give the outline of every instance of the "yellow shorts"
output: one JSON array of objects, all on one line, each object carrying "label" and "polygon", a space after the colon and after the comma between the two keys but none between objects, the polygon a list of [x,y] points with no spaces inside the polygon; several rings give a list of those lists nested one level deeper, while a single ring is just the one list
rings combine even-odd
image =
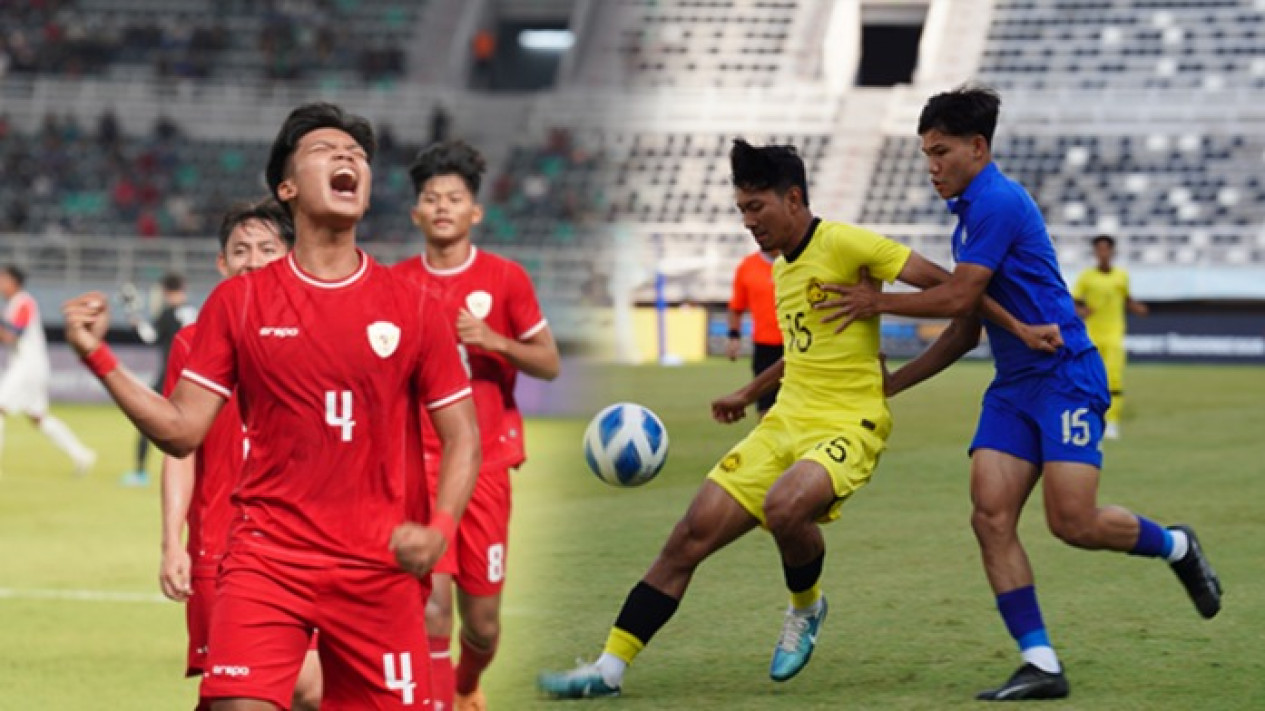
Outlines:
[{"label": "yellow shorts", "polygon": [[797,460],[809,460],[821,464],[829,474],[833,483],[836,499],[821,522],[832,521],[839,517],[842,503],[869,481],[883,451],[890,428],[889,420],[879,423],[859,420],[790,420],[780,416],[776,405],[753,431],[730,450],[708,474],[708,478],[719,485],[765,527],[766,523],[763,506],[766,495],[773,485]]},{"label": "yellow shorts", "polygon": [[1126,359],[1126,350],[1123,342],[1106,342],[1096,345],[1103,360],[1108,380],[1109,390],[1114,394],[1122,392]]}]

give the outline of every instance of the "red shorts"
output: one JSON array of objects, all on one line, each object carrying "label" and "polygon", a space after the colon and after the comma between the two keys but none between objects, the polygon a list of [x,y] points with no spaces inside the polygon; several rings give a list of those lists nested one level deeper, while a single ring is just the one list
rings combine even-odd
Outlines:
[{"label": "red shorts", "polygon": [[320,628],[319,645],[323,677],[323,709],[431,709],[431,690],[422,583],[403,571],[349,566],[307,567],[276,560],[252,551],[231,551],[221,568],[215,613],[211,623],[209,649],[200,694],[204,704],[214,699],[237,698],[264,700],[287,710],[314,629]]},{"label": "red shorts", "polygon": [[511,495],[510,472],[505,468],[481,470],[473,493],[462,519],[456,536],[435,568],[434,573],[452,575],[458,587],[467,594],[477,596],[494,596],[503,589],[507,563],[509,522],[511,510]]},{"label": "red shorts", "polygon": [[207,643],[212,615],[216,599],[216,578],[214,566],[202,571],[195,567],[191,577],[192,596],[186,601],[186,622],[188,638],[186,677],[200,676],[204,672],[207,652]]}]

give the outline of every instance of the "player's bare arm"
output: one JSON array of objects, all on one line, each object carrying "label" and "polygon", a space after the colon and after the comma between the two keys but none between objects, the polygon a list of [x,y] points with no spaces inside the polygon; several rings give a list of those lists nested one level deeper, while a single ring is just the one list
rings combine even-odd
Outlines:
[{"label": "player's bare arm", "polygon": [[[175,456],[184,456],[194,451],[201,443],[224,403],[224,398],[186,381],[180,381],[169,399],[162,397],[120,365],[99,379],[120,408],[141,432],[165,453]],[[108,300],[100,292],[89,292],[69,301],[64,306],[67,341],[82,359],[104,347],[104,338],[109,326]]]},{"label": "player's bare arm", "polygon": [[[982,267],[977,267],[988,274],[975,297],[976,307],[970,309],[1014,335],[1032,349],[1052,353],[1064,344],[1058,324],[1044,324],[1032,325],[1022,322],[984,292],[992,272]],[[840,320],[836,333],[841,331],[858,318],[868,318],[876,314],[870,310],[884,296],[869,278],[868,270],[863,268],[857,285],[824,285],[824,290],[838,294],[838,298],[828,299],[814,308],[836,310],[822,319],[824,323]],[[913,251],[897,278],[902,282],[921,289],[925,293],[951,283],[955,275]],[[955,314],[936,314],[947,317]]]},{"label": "player's bare arm", "polygon": [[456,327],[457,337],[463,345],[477,347],[504,356],[517,370],[535,378],[550,381],[556,378],[560,369],[560,359],[557,346],[550,330],[547,326],[526,339],[516,339],[499,333],[464,308],[460,311]]},{"label": "player's bare arm", "polygon": [[0,318],[0,343],[7,345],[12,345],[16,343],[24,330],[16,325]]},{"label": "player's bare arm", "polygon": [[726,355],[730,361],[735,361],[738,357],[741,345],[740,337],[733,335],[741,332],[740,331],[743,312],[730,309],[727,313],[727,328],[730,335],[727,339],[726,346]]},{"label": "player's bare arm", "polygon": [[191,594],[191,560],[183,540],[183,532],[193,496],[195,469],[195,456],[175,457],[168,455],[163,458],[161,481],[162,554],[159,579],[162,593],[172,601],[185,602]]},{"label": "player's bare arm", "polygon": [[1126,308],[1131,314],[1139,316],[1145,316],[1149,315],[1149,307],[1143,302],[1138,301],[1127,295],[1126,300]]},{"label": "player's bare arm", "polygon": [[726,424],[737,422],[745,417],[747,407],[759,400],[761,396],[777,387],[781,381],[785,370],[785,363],[783,359],[779,360],[737,391],[712,401],[713,418],[719,423]]},{"label": "player's bare arm", "polygon": [[[452,404],[430,412],[430,417],[443,446],[439,472],[434,515],[444,513],[453,521],[459,520],[473,491],[481,461],[481,452],[476,414],[472,398],[464,398]],[[406,523],[394,529],[390,545],[401,568],[419,577],[426,575],[439,560],[449,543],[437,527]]]},{"label": "player's bare arm", "polygon": [[887,397],[892,397],[936,375],[978,346],[981,338],[982,324],[977,316],[968,316],[954,318],[950,324],[924,352],[894,372],[885,375],[884,390]]}]

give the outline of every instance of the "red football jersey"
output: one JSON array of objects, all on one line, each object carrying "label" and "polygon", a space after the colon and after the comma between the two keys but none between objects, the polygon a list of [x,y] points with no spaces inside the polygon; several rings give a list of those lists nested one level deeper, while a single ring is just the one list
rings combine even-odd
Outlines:
[{"label": "red football jersey", "polygon": [[417,489],[420,408],[437,409],[469,396],[471,390],[452,330],[437,300],[360,252],[361,265],[354,274],[339,282],[322,281],[301,271],[292,254],[253,273],[227,280],[213,291],[201,314],[196,342],[182,376],[228,399],[236,389],[251,448],[233,498],[236,509],[229,547],[248,546],[264,554],[313,565],[345,563],[396,566],[388,547],[391,530],[408,518],[406,507],[428,498],[425,491],[409,491],[409,482]]},{"label": "red football jersey", "polygon": [[[406,260],[393,267],[396,271],[439,295],[444,304],[448,321],[454,329],[461,309],[469,311],[501,335],[520,340],[529,338],[548,326],[539,305],[532,282],[526,271],[516,262],[472,247],[469,259],[458,267],[441,270],[430,267],[422,256]],[[503,356],[473,347],[467,353],[483,449],[483,465],[488,468],[513,468],[525,460],[522,417],[516,405],[514,393],[518,370]],[[428,418],[423,419],[428,471],[435,472],[440,452],[440,444]]]},{"label": "red football jersey", "polygon": [[[194,565],[216,565],[227,549],[228,531],[234,513],[230,498],[245,459],[246,442],[236,397],[232,397],[223,407],[194,456],[195,480],[187,521],[188,529],[187,549]],[[169,396],[174,389],[189,358],[197,329],[196,323],[181,329],[174,338],[168,360],[163,389],[164,395]]]}]

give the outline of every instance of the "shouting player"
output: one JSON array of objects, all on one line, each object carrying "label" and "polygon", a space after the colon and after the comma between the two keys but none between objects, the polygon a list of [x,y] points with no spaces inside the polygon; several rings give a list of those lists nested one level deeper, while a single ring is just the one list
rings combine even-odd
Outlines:
[{"label": "shouting player", "polygon": [[[243,466],[247,446],[236,396],[222,409],[194,455],[183,457],[164,456],[162,472],[162,561],[159,580],[164,595],[173,600],[186,603],[188,642],[186,676],[201,676],[206,669],[207,638],[216,597],[215,586],[216,569],[224,556],[233,509],[229,497]],[[284,256],[295,238],[289,216],[272,198],[257,203],[236,205],[220,221],[217,267],[224,278],[251,273]],[[198,326],[190,324],[175,334],[168,359],[163,391],[170,398],[188,360]],[[309,651],[295,691],[292,709],[303,710],[319,708],[319,663],[314,649]],[[187,543],[181,540],[187,524]]]},{"label": "shouting player", "polygon": [[0,324],[0,343],[12,347],[5,372],[0,378],[0,452],[3,451],[5,419],[12,413],[24,413],[54,444],[71,458],[76,474],[83,474],[93,467],[96,454],[84,446],[65,423],[48,412],[48,389],[51,370],[43,326],[37,302],[24,288],[25,272],[13,264],[0,267],[0,295],[6,302],[4,317]]},{"label": "shouting player", "polygon": [[[487,707],[479,686],[480,675],[493,658],[499,638],[501,593],[507,569],[511,490],[510,471],[524,462],[523,421],[513,398],[517,373],[552,381],[559,372],[559,356],[552,334],[541,312],[531,280],[521,265],[471,245],[471,229],[483,218],[477,195],[486,164],[482,156],[466,143],[455,141],[434,144],[420,153],[409,169],[417,198],[411,217],[426,238],[423,254],[396,265],[396,271],[439,295],[467,353],[482,442],[483,462],[474,491],[456,538],[435,569],[427,616],[437,711],[449,711],[455,701],[457,711],[478,711]],[[454,581],[461,618],[461,656],[454,675],[450,654]],[[439,454],[439,440],[426,428],[427,472]]]},{"label": "shouting player", "polygon": [[1097,263],[1095,267],[1082,272],[1077,279],[1073,291],[1078,313],[1085,322],[1089,336],[1103,359],[1112,403],[1105,415],[1104,438],[1117,439],[1121,436],[1119,423],[1124,400],[1123,381],[1127,355],[1125,348],[1126,312],[1143,317],[1150,311],[1146,305],[1133,299],[1130,292],[1129,276],[1126,270],[1113,264],[1116,251],[1115,239],[1108,235],[1099,235],[1093,239],[1092,245]]},{"label": "shouting player", "polygon": [[[368,122],[328,103],[297,107],[285,121],[272,147],[266,173],[270,189],[294,220],[296,239],[293,253],[261,269],[223,282],[206,300],[189,360],[169,400],[151,391],[119,365],[101,339],[109,322],[103,295],[86,294],[66,304],[68,339],[132,421],[166,453],[184,457],[200,445],[225,402],[236,393],[251,447],[233,495],[235,510],[228,546],[220,568],[201,698],[214,711],[256,711],[288,707],[313,629],[318,629],[327,708],[399,709],[431,706],[422,581],[454,535],[479,467],[477,424],[468,382],[452,331],[436,301],[356,248],[355,231],[369,204],[374,136]],[[421,408],[425,403],[443,445],[435,507],[422,524],[408,521],[412,482],[420,482]]]},{"label": "shouting player", "polygon": [[[715,420],[737,422],[760,396],[782,380],[778,400],[749,435],[726,454],[711,472],[644,578],[629,593],[598,661],[566,673],[541,675],[541,690],[562,699],[618,695],[626,668],[674,614],[698,566],[712,554],[757,527],[769,529],[779,549],[790,602],[772,658],[769,675],[775,682],[791,679],[808,663],[828,609],[820,585],[826,547],[819,525],[839,517],[842,504],[869,481],[891,429],[879,357],[879,320],[871,317],[840,333],[825,325],[813,306],[828,297],[821,285],[832,281],[854,282],[874,277],[928,288],[949,275],[907,247],[867,230],[814,217],[809,208],[805,166],[790,146],[755,147],[736,140],[730,155],[736,201],[744,223],[762,250],[780,250],[774,270],[779,321],[782,325],[786,357],[735,393],[712,403]],[[1050,329],[1020,329],[1034,346],[1053,351],[1055,335]],[[1015,319],[986,303],[990,316],[1018,329]]]},{"label": "shouting player", "polygon": [[998,701],[1067,697],[1070,688],[1050,641],[1038,605],[1032,569],[1016,530],[1023,507],[1039,479],[1043,484],[1047,522],[1052,532],[1065,543],[1084,549],[1119,551],[1168,561],[1204,618],[1216,616],[1221,604],[1221,586],[1189,526],[1164,527],[1122,508],[1098,506],[1103,414],[1111,401],[1102,360],[1090,341],[1059,270],[1055,250],[1037,205],[1021,185],[1004,175],[992,159],[991,146],[1001,98],[989,89],[966,87],[931,97],[922,111],[918,127],[933,186],[959,220],[951,241],[957,269],[946,283],[918,294],[883,294],[865,285],[826,287],[840,295],[819,305],[837,311],[828,318],[870,319],[882,313],[921,317],[954,317],[954,322],[924,354],[891,375],[887,391],[893,395],[939,372],[971,349],[979,340],[980,324],[971,314],[986,294],[1026,322],[1059,324],[1065,346],[1054,354],[1033,352],[993,324],[986,324],[998,373],[986,393],[971,452],[972,523],[1001,616],[1025,661],[1005,684],[979,694],[978,699]]}]

